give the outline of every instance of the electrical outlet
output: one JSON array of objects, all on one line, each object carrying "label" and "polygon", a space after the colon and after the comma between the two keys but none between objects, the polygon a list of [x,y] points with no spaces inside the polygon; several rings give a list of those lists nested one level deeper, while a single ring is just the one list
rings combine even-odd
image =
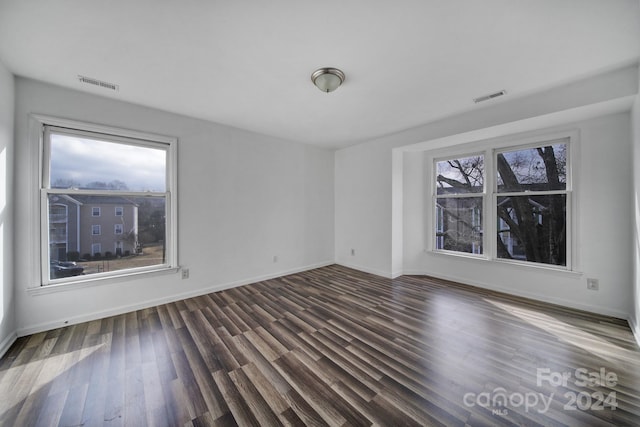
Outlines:
[{"label": "electrical outlet", "polygon": [[596,291],[599,290],[599,282],[597,279],[589,278],[587,280],[587,289]]},{"label": "electrical outlet", "polygon": [[352,248],[351,251],[351,256],[355,256],[355,249]]},{"label": "electrical outlet", "polygon": [[189,277],[189,269],[185,268],[184,268],[180,271],[182,271],[182,279],[188,279]]}]

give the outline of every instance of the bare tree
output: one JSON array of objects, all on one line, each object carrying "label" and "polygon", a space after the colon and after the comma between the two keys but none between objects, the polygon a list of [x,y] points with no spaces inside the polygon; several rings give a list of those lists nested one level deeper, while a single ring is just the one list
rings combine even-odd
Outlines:
[{"label": "bare tree", "polygon": [[[537,194],[536,191],[551,191],[564,190],[566,183],[566,145],[560,144],[504,153],[497,153],[496,164],[499,191],[497,207],[497,215],[505,227],[497,230],[497,257],[502,258],[511,258],[516,257],[501,237],[502,233],[509,233],[511,247],[515,246],[519,248],[517,256],[528,261],[558,265],[566,265],[566,196],[562,194]],[[471,157],[463,159],[441,162],[444,169],[437,174],[438,196],[448,192],[463,193],[475,193],[482,189],[484,177],[483,163],[481,157]],[[508,193],[521,193],[516,195]]]}]

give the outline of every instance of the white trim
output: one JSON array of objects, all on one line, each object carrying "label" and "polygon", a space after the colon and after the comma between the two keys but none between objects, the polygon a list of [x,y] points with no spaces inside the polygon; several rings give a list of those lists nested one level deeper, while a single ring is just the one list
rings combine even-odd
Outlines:
[{"label": "white trim", "polygon": [[[53,293],[70,291],[84,288],[97,286],[114,283],[119,283],[132,280],[137,278],[141,275],[148,277],[167,274],[172,274],[178,272],[180,268],[174,267],[172,268],[165,265],[158,265],[156,266],[141,267],[134,271],[130,269],[119,271],[126,271],[126,273],[105,275],[104,273],[97,273],[90,276],[74,276],[69,278],[64,282],[52,282],[45,286],[27,288],[26,290],[29,295],[41,295]],[[99,242],[93,245],[100,245]]]},{"label": "white trim", "polygon": [[[487,262],[492,263],[496,266],[502,265],[514,267],[521,269],[528,269],[532,271],[542,272],[554,274],[560,277],[580,277],[584,275],[583,271],[575,270],[569,270],[562,268],[557,268],[556,266],[549,264],[503,259],[494,259],[466,253],[449,251],[436,251],[424,250],[423,252],[429,256],[437,256],[456,257],[481,262]],[[428,273],[418,273],[421,274],[430,274]]]},{"label": "white trim", "polygon": [[[276,273],[272,273],[220,284],[196,290],[151,300],[145,302],[117,307],[106,310],[38,324],[24,327],[17,330],[17,336],[20,337],[53,329],[80,323],[104,318],[181,300],[241,286],[285,276],[319,268],[335,264],[334,260],[313,264],[298,268],[283,271]],[[30,293],[36,295],[33,289]],[[173,269],[177,271],[180,269]]]},{"label": "white trim", "polygon": [[30,117],[40,124],[65,128],[77,129],[79,128],[88,132],[101,133],[107,135],[112,135],[136,139],[144,141],[160,142],[172,145],[177,138],[164,135],[138,131],[106,125],[101,125],[93,123],[74,120],[61,118],[45,115],[35,114],[31,114]]},{"label": "white trim", "polygon": [[0,358],[4,357],[4,356],[10,348],[16,341],[18,337],[17,332],[15,331],[11,333],[0,343]]},{"label": "white trim", "polygon": [[29,254],[31,258],[29,265],[36,266],[40,266],[40,272],[38,268],[29,268],[25,273],[28,284],[37,286],[41,286],[41,271],[48,271],[48,259],[47,265],[43,265],[41,238],[41,230],[43,218],[41,204],[42,194],[40,190],[43,180],[42,176],[43,170],[43,123],[34,116],[32,114],[29,118],[28,138],[30,155],[29,157],[30,163],[30,173],[25,177],[30,194],[27,198],[27,203],[26,212],[30,213],[31,226],[27,229],[27,243],[29,246]]},{"label": "white trim", "polygon": [[[29,140],[32,153],[32,172],[29,176],[29,186],[39,193],[38,198],[34,197],[29,212],[40,212],[39,217],[32,218],[33,224],[29,231],[29,241],[32,248],[33,265],[40,265],[40,271],[29,271],[29,289],[44,286],[50,286],[49,269],[49,252],[48,243],[49,235],[48,212],[44,212],[48,205],[47,194],[84,194],[99,195],[104,194],[113,195],[148,196],[165,198],[165,216],[169,225],[165,239],[166,243],[167,263],[164,268],[178,268],[177,237],[178,218],[177,207],[177,145],[178,139],[174,137],[130,130],[116,127],[34,114],[29,115]],[[166,152],[166,187],[164,192],[106,192],[98,190],[87,190],[51,189],[49,184],[49,152],[45,135],[52,129],[57,133],[81,136],[94,139],[103,135],[108,141],[157,148],[162,147]],[[31,181],[38,176],[37,186]],[[80,242],[80,229],[77,236]],[[91,236],[96,236],[91,229]]]}]

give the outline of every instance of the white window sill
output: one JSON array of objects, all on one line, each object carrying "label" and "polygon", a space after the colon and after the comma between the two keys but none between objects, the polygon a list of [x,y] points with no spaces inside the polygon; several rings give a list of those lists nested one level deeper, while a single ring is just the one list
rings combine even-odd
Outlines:
[{"label": "white window sill", "polygon": [[544,264],[539,264],[528,262],[524,262],[505,259],[493,259],[489,258],[484,255],[478,255],[448,251],[432,250],[423,251],[429,255],[459,258],[475,262],[488,263],[486,262],[492,263],[497,266],[503,266],[507,268],[511,267],[512,268],[560,275],[578,277],[582,276],[584,273],[580,271],[572,270],[559,266],[560,267]]},{"label": "white window sill", "polygon": [[98,277],[93,277],[89,276],[85,279],[44,285],[36,287],[27,288],[27,293],[32,296],[48,294],[75,290],[84,288],[124,282],[132,280],[178,273],[181,267],[164,267],[153,270],[150,270]]}]

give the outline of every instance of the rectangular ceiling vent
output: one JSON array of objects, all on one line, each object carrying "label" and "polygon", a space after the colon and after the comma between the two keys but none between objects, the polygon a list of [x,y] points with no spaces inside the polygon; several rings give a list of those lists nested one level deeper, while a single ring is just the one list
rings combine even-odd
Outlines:
[{"label": "rectangular ceiling vent", "polygon": [[78,75],[78,78],[80,82],[93,85],[112,90],[117,91],[119,90],[119,86],[115,84],[88,77],[80,75]]},{"label": "rectangular ceiling vent", "polygon": [[501,90],[501,91],[475,98],[472,100],[476,103],[478,103],[492,99],[502,96],[506,94],[506,90]]}]

